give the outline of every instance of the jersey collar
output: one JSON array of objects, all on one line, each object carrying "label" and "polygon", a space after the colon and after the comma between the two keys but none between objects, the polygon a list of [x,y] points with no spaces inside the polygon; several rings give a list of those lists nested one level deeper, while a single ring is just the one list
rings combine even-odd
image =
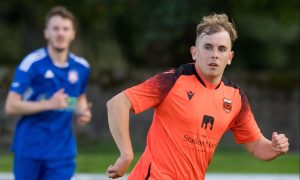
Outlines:
[{"label": "jersey collar", "polygon": [[49,54],[48,49],[49,48],[45,47],[46,55],[47,53],[48,58],[55,67],[60,68],[65,68],[69,67],[70,58],[70,54],[69,52],[67,57],[69,59],[63,64],[62,65],[60,64],[55,63],[52,58],[51,58]]},{"label": "jersey collar", "polygon": [[194,64],[194,66],[196,73],[195,72],[197,79],[198,77],[198,79],[203,86],[209,89],[215,90],[215,89],[219,88],[219,87],[221,83],[221,81],[215,84],[213,84],[205,80],[201,75],[198,69],[197,68],[196,64]]}]

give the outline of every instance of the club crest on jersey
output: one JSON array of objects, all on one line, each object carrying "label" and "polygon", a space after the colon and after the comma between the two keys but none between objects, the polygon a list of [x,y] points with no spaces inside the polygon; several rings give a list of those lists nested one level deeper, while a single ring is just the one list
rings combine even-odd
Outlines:
[{"label": "club crest on jersey", "polygon": [[74,70],[70,70],[72,71],[69,71],[68,78],[69,82],[73,84],[77,82],[78,80],[78,72]]},{"label": "club crest on jersey", "polygon": [[224,110],[228,113],[231,112],[232,108],[232,100],[231,100],[224,98],[223,106]]}]

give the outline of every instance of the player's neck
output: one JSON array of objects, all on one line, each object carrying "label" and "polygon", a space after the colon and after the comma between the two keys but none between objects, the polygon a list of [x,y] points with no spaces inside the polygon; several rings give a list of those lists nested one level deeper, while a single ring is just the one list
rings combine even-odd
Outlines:
[{"label": "player's neck", "polygon": [[207,88],[208,86],[210,89],[214,89],[218,86],[219,86],[220,83],[222,78],[222,75],[218,76],[206,76],[202,73],[201,72],[196,65],[195,63],[195,65],[196,71],[200,77],[204,82]]},{"label": "player's neck", "polygon": [[59,66],[65,66],[67,63],[68,57],[67,59],[68,53],[68,49],[62,50],[58,50],[48,45],[48,53],[51,58],[51,59],[53,62],[55,64]]}]

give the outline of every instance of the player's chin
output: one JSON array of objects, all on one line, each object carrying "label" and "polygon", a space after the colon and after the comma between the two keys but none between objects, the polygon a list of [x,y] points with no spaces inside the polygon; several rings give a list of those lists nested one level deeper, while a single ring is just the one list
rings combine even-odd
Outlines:
[{"label": "player's chin", "polygon": [[54,46],[54,49],[59,52],[65,51],[69,48],[66,46]]},{"label": "player's chin", "polygon": [[81,120],[77,120],[77,124],[80,126],[84,126],[90,122],[91,121]]},{"label": "player's chin", "polygon": [[64,51],[68,49],[70,44],[67,42],[53,42],[52,45],[53,48],[58,51]]}]

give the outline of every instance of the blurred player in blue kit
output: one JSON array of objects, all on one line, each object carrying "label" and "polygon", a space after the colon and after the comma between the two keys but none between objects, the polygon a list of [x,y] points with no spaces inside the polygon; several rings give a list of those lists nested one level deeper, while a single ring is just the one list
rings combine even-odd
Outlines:
[{"label": "blurred player in blue kit", "polygon": [[46,47],[33,51],[24,58],[16,69],[15,73],[7,98],[5,106],[5,112],[9,115],[20,115],[21,117],[16,128],[12,147],[14,154],[14,165],[13,169],[16,180],[35,180],[39,179],[64,180],[72,179],[76,170],[75,158],[77,153],[76,148],[76,141],[72,130],[73,118],[82,126],[90,121],[92,116],[90,103],[88,103],[86,95],[86,90],[90,72],[89,64],[85,59],[77,56],[70,52],[70,46],[76,35],[76,20],[72,13],[63,7],[58,6],[52,8],[47,14],[45,23],[44,36],[48,43]]}]

